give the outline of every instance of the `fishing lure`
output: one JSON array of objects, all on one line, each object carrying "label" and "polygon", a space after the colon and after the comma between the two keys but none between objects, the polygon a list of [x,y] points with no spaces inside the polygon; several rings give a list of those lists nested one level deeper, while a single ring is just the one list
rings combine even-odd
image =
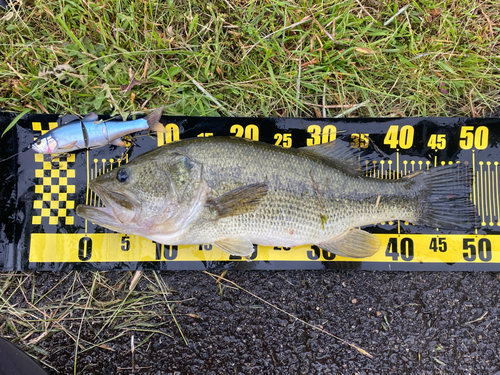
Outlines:
[{"label": "fishing lure", "polygon": [[94,148],[112,144],[118,146],[127,147],[122,137],[135,132],[146,130],[151,130],[159,132],[165,132],[164,126],[159,122],[163,110],[163,106],[156,109],[145,117],[130,121],[98,121],[98,116],[92,112],[80,120],[73,121],[67,124],[60,126],[49,131],[35,140],[29,147],[38,153],[49,154],[64,153],[87,148]]}]

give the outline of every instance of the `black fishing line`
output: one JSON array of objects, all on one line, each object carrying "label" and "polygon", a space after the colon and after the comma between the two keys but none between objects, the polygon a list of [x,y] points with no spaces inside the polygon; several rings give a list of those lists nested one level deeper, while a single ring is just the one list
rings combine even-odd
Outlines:
[{"label": "black fishing line", "polygon": [[0,160],[0,163],[8,160],[20,154],[21,153],[26,151],[31,148],[31,143],[30,145],[26,147],[19,152],[10,156],[10,157]]}]

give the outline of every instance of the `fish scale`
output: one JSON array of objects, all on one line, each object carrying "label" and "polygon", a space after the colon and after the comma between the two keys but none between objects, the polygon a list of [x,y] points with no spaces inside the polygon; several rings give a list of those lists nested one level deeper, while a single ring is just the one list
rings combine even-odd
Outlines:
[{"label": "fish scale", "polygon": [[[375,208],[377,196],[362,200],[341,198],[333,199],[328,196],[335,193],[330,189],[326,188],[322,202],[324,209],[320,207],[317,197],[314,192],[304,196],[299,196],[293,191],[278,191],[271,189],[254,212],[213,221],[208,214],[195,223],[180,241],[180,243],[191,243],[196,238],[203,239],[202,243],[209,243],[213,236],[224,238],[240,233],[245,236],[250,236],[252,242],[264,245],[293,247],[301,244],[323,242],[337,236],[352,227],[392,220],[399,216],[402,220],[411,220],[410,214],[414,210],[408,209],[408,202],[397,198],[384,200]],[[322,223],[321,215],[326,216],[326,222]],[[312,183],[309,188],[313,190]]]},{"label": "fish scale", "polygon": [[[354,257],[370,256],[381,248],[380,239],[356,227],[397,219],[420,224],[452,228],[473,226],[478,219],[470,199],[471,180],[457,178],[468,174],[466,166],[445,166],[397,180],[377,179],[361,175],[350,160],[355,156],[355,151],[341,149],[339,143],[296,149],[286,149],[263,143],[234,138],[215,137],[190,139],[166,145],[137,157],[130,163],[99,177],[90,184],[110,207],[102,208],[79,206],[78,214],[106,227],[132,234],[139,234],[158,242],[173,245],[211,243],[232,254],[249,256],[253,250],[252,244],[286,247],[314,244],[340,255]],[[122,184],[115,178],[121,168],[130,177]],[[129,212],[130,206],[123,203],[123,199],[131,199],[136,212]]]}]

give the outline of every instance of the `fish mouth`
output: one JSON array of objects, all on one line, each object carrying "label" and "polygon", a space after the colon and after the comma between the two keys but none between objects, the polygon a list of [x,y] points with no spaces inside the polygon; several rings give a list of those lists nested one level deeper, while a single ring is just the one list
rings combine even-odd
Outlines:
[{"label": "fish mouth", "polygon": [[32,143],[28,146],[28,148],[33,150],[34,152],[39,153],[44,153],[44,150],[39,147],[36,142],[36,141]]},{"label": "fish mouth", "polygon": [[95,207],[87,205],[81,204],[77,206],[76,211],[77,215],[85,219],[90,221],[95,224],[111,229],[118,232],[122,231],[123,227],[120,222],[116,217],[113,211],[110,210],[106,207]]},{"label": "fish mouth", "polygon": [[133,199],[127,195],[119,192],[106,190],[105,188],[100,187],[91,181],[90,183],[90,187],[98,196],[104,205],[103,207],[98,207],[81,204],[77,206],[76,213],[80,216],[94,223],[116,231],[120,231],[126,226],[130,228],[131,223],[135,216],[136,212],[135,208],[133,204]]}]

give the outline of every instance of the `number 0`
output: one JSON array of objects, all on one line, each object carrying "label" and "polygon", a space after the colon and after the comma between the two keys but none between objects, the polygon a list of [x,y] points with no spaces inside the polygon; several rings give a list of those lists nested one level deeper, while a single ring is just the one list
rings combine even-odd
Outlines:
[{"label": "number 0", "polygon": [[82,261],[89,261],[92,255],[92,239],[88,237],[84,237],[80,239],[79,243],[78,254],[78,258]]}]

